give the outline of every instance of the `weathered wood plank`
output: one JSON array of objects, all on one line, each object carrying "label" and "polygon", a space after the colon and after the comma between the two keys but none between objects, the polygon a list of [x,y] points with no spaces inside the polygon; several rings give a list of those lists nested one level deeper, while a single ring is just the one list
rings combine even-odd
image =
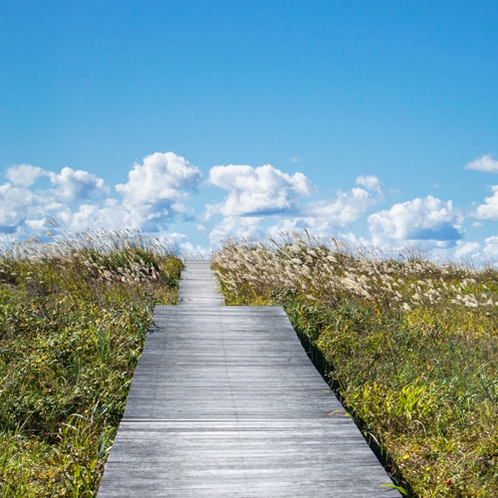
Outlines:
[{"label": "weathered wood plank", "polygon": [[[195,293],[198,288],[208,302],[215,292],[214,281],[206,263],[187,264],[187,276],[181,283],[181,293],[189,279],[194,298],[177,307],[157,307],[144,351],[136,370],[124,417],[114,444],[98,496],[102,498],[119,497],[328,497],[400,497],[399,492],[379,485],[391,482],[360,433],[306,355],[283,309],[278,307],[223,307],[219,299],[203,305]],[[204,285],[196,285],[196,271]]]},{"label": "weathered wood plank", "polygon": [[199,305],[220,306],[224,304],[224,299],[222,294],[215,291],[216,285],[216,280],[209,266],[209,261],[203,260],[191,260],[187,262],[185,269],[182,272],[178,300],[179,306],[188,305]]}]

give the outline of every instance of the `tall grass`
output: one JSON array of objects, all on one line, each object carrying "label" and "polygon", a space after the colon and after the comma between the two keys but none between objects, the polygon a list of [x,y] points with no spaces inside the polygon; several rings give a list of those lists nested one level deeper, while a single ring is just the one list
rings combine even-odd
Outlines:
[{"label": "tall grass", "polygon": [[136,232],[110,232],[100,231],[59,237],[47,244],[35,239],[4,247],[0,258],[0,495],[4,497],[86,497],[95,496],[110,447],[123,411],[134,368],[141,352],[153,308],[157,304],[175,304],[177,296],[177,286],[182,263],[175,255],[175,248],[147,238]]},{"label": "tall grass", "polygon": [[267,242],[227,240],[213,258],[213,266],[219,277],[228,305],[283,305],[308,351],[349,410],[399,486],[411,497],[498,497],[498,271],[490,268],[472,268],[456,264],[435,264],[413,251],[385,253],[347,245],[338,241],[326,242],[295,232]]}]

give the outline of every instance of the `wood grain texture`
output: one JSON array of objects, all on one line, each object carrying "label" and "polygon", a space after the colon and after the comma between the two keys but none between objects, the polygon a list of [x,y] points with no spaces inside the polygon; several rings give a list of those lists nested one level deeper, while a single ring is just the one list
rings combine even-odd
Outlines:
[{"label": "wood grain texture", "polygon": [[380,485],[391,482],[357,428],[308,358],[283,309],[279,307],[224,307],[215,290],[215,283],[207,262],[188,263],[181,282],[180,295],[184,296],[178,307],[157,306],[143,353],[137,366],[126,408],[98,494],[99,498],[154,497],[317,497],[400,497],[398,491]]},{"label": "wood grain texture", "polygon": [[222,294],[216,291],[216,280],[209,266],[209,261],[203,260],[189,260],[186,264],[181,276],[178,300],[178,305],[182,306],[187,305],[220,306],[224,304],[224,298]]}]

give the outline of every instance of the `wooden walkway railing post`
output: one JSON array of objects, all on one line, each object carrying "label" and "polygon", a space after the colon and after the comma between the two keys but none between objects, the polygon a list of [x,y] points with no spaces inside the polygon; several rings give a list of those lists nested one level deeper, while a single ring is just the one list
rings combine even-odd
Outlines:
[{"label": "wooden walkway railing post", "polygon": [[399,492],[392,488],[390,479],[369,448],[360,432],[307,357],[283,309],[279,307],[224,307],[221,295],[216,293],[214,278],[207,261],[188,261],[181,280],[178,306],[157,306],[144,350],[136,369],[124,416],[108,461],[98,498],[202,497],[251,498],[296,497],[323,498],[400,497]]}]

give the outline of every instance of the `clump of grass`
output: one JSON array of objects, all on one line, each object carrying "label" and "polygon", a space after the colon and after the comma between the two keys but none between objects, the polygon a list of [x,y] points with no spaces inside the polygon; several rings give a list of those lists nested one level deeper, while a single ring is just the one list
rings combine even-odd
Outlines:
[{"label": "clump of grass", "polygon": [[228,239],[214,256],[213,267],[218,274],[227,305],[283,305],[306,347],[359,424],[364,434],[385,462],[397,485],[403,487],[410,496],[429,497],[497,496],[498,478],[498,271],[491,268],[472,268],[457,264],[437,264],[412,251],[389,253],[351,246],[335,240],[328,242],[295,232],[264,242]]},{"label": "clump of grass", "polygon": [[50,244],[34,239],[5,247],[0,258],[0,494],[5,497],[47,497],[52,496],[85,497],[95,496],[107,456],[123,412],[134,369],[142,349],[154,306],[158,304],[176,304],[177,287],[182,266],[175,247],[147,238],[138,232],[88,232],[72,236],[58,236]]}]

